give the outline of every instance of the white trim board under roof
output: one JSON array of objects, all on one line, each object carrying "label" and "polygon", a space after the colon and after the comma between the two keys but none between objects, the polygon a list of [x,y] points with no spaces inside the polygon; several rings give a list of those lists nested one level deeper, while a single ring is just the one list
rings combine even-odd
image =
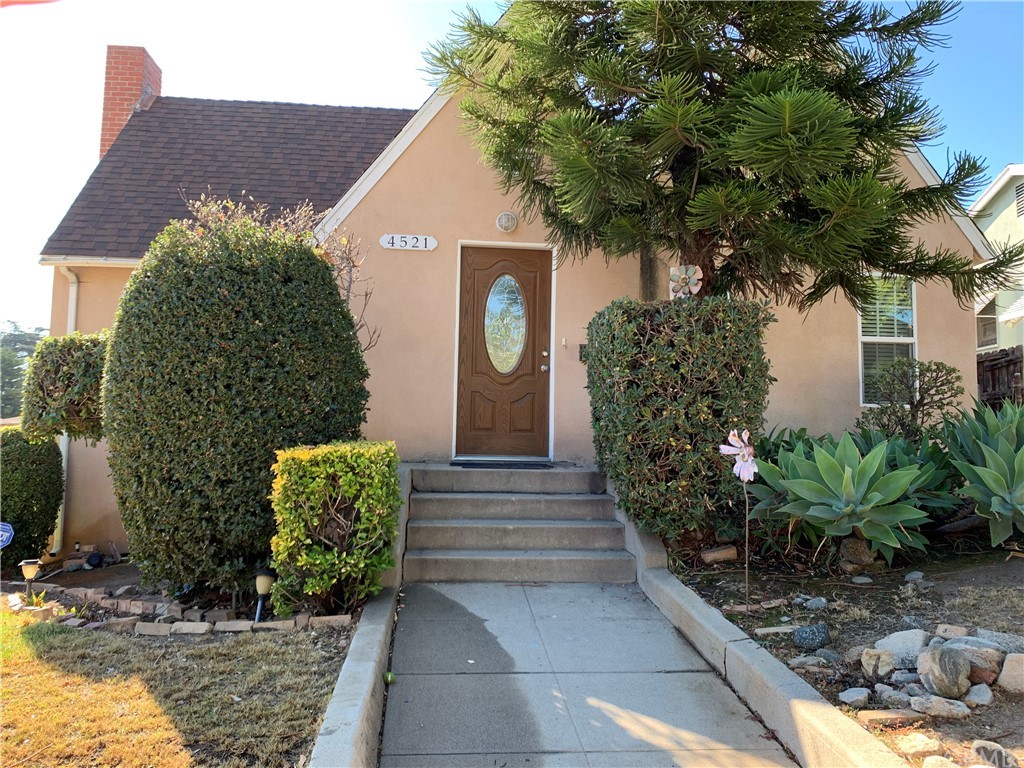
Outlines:
[{"label": "white trim board under roof", "polygon": [[42,255],[39,260],[39,264],[45,266],[109,267],[136,268],[139,264],[142,257],[92,257],[76,256]]},{"label": "white trim board under roof", "polygon": [[979,197],[975,203],[970,206],[969,212],[972,216],[980,213],[1003,188],[1012,178],[1024,176],[1024,163],[1008,164],[992,182],[986,188]]}]

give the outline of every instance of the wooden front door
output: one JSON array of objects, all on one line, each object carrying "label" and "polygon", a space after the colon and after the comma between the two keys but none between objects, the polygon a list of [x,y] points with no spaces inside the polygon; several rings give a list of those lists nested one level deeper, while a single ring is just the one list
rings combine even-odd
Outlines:
[{"label": "wooden front door", "polygon": [[456,436],[456,455],[548,457],[550,356],[550,328],[552,252],[466,246],[462,251],[460,295]]}]

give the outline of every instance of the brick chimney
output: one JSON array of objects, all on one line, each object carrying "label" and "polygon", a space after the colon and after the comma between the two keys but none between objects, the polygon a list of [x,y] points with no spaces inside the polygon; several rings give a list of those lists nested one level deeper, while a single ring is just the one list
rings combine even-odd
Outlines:
[{"label": "brick chimney", "polygon": [[127,46],[107,46],[107,53],[104,101],[101,134],[100,157],[104,156],[131,116],[133,111],[148,109],[161,91],[162,72],[144,48]]}]

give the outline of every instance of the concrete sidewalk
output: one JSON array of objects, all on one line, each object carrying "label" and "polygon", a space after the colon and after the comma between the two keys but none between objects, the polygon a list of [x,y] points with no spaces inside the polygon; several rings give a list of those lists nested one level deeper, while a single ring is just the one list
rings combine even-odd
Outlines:
[{"label": "concrete sidewalk", "polygon": [[611,768],[682,766],[689,768],[744,768],[795,765],[759,722],[636,585],[584,584],[508,585],[496,583],[407,584],[396,628],[392,666],[396,679],[389,689],[380,765],[384,768],[475,766],[494,768],[524,768],[585,766]]}]

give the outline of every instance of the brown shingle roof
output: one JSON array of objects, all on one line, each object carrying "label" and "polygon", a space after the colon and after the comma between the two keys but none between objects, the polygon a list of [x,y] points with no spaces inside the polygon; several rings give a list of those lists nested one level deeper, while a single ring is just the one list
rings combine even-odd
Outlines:
[{"label": "brown shingle roof", "polygon": [[319,210],[326,210],[337,202],[414,114],[415,110],[324,106],[161,97],[147,111],[135,113],[99,164],[45,246],[42,255],[96,257],[141,257],[169,220],[188,216],[180,191],[192,199],[209,190],[218,195],[242,201],[242,192],[273,211],[309,200]]}]

